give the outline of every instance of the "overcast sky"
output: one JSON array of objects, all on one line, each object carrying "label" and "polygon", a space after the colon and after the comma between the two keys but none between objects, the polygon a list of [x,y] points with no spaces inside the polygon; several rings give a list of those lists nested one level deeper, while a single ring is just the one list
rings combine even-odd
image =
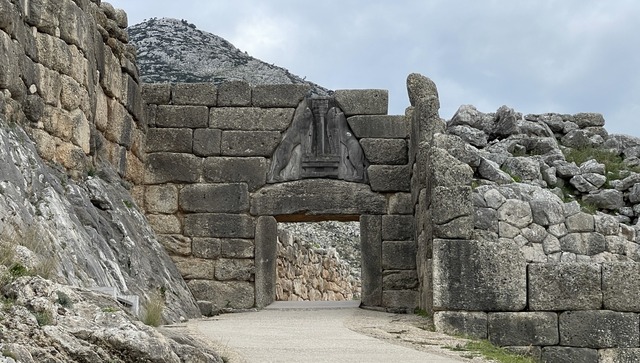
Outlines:
[{"label": "overcast sky", "polygon": [[111,4],[126,11],[131,25],[153,17],[170,17],[187,20],[198,28],[221,36],[256,58],[287,68],[293,73],[331,89],[380,88],[390,90],[390,114],[403,114],[409,103],[406,93],[406,76],[414,71],[432,78],[438,87],[441,104],[440,116],[449,120],[461,104],[472,104],[483,112],[494,112],[503,104],[525,113],[559,113],[598,112],[604,115],[608,132],[640,135],[640,0],[406,0],[383,1],[329,0],[321,1],[275,0],[252,1],[246,0],[110,0]]}]

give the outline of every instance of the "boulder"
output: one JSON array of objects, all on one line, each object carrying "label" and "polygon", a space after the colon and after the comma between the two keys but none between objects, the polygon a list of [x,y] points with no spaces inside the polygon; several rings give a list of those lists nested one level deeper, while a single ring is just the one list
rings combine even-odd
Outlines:
[{"label": "boulder", "polygon": [[611,189],[605,189],[583,196],[582,199],[585,203],[591,204],[595,206],[599,209],[615,210],[619,210],[625,206],[623,195],[623,193],[617,190]]},{"label": "boulder", "polygon": [[407,88],[410,102],[411,106],[416,106],[418,100],[427,98],[432,97],[438,98],[438,93],[436,85],[432,80],[427,77],[417,73],[413,73],[408,76],[407,81]]},{"label": "boulder", "polygon": [[468,126],[461,125],[459,126],[453,126],[448,128],[448,132],[454,135],[458,136],[466,142],[476,147],[483,148],[487,145],[487,135],[483,131],[479,130],[473,128]]}]

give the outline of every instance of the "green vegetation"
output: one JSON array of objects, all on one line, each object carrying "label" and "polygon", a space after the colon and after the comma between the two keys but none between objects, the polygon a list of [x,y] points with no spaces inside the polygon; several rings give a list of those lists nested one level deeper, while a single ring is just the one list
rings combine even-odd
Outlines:
[{"label": "green vegetation", "polygon": [[467,352],[472,353],[467,358],[473,358],[474,356],[481,355],[486,358],[502,363],[535,363],[536,361],[532,358],[519,355],[509,352],[505,349],[496,346],[485,340],[480,341],[472,341],[462,346],[449,346],[444,348],[454,351]]},{"label": "green vegetation", "polygon": [[109,313],[114,313],[120,311],[120,309],[111,306],[107,306],[102,308],[102,312]]},{"label": "green vegetation", "polygon": [[586,202],[582,201],[584,200],[580,200],[578,201],[581,206],[581,210],[586,213],[593,214],[591,215],[595,215],[598,210],[598,208],[596,205]]},{"label": "green vegetation", "polygon": [[42,327],[42,326],[51,325],[53,322],[53,317],[51,313],[47,311],[43,311],[39,312],[33,313],[37,321],[38,325]]},{"label": "green vegetation", "polygon": [[147,325],[157,327],[161,325],[163,321],[162,314],[164,310],[165,304],[165,300],[164,296],[161,292],[157,292],[152,295],[147,303],[144,307],[145,311],[142,321]]},{"label": "green vegetation", "polygon": [[[42,237],[47,234],[40,233],[38,228],[33,227],[21,234],[19,233],[10,234],[6,233],[0,236],[0,265],[7,267],[9,273],[8,276],[3,276],[0,282],[7,283],[16,278],[23,276],[40,276],[46,279],[51,278],[53,273],[56,269],[57,263],[54,257],[50,255],[48,248],[48,242]],[[20,245],[28,249],[40,258],[35,266],[28,268],[21,263],[16,261],[16,247]]]},{"label": "green vegetation", "polygon": [[130,209],[134,207],[134,205],[131,201],[127,200],[123,200],[123,204],[128,208]]},{"label": "green vegetation", "polygon": [[608,180],[614,180],[621,179],[623,171],[627,170],[640,173],[640,168],[636,167],[629,167],[625,165],[621,156],[614,152],[609,150],[592,147],[585,147],[585,148],[565,150],[564,154],[567,161],[574,162],[579,165],[589,160],[595,160],[600,163],[605,165],[606,176]]},{"label": "green vegetation", "polygon": [[70,297],[63,292],[59,291],[57,291],[57,300],[56,302],[62,306],[62,307],[70,309],[73,307],[73,302],[72,302]]},{"label": "green vegetation", "polygon": [[424,318],[430,318],[430,316],[427,311],[422,309],[416,308],[414,312],[417,315]]}]

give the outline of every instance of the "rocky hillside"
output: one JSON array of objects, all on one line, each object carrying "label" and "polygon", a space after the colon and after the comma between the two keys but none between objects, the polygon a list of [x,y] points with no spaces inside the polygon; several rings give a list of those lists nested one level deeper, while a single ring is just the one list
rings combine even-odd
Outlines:
[{"label": "rocky hillside", "polygon": [[253,85],[266,84],[310,84],[315,93],[323,95],[331,92],[326,89],[293,74],[286,69],[262,61],[252,57],[236,48],[233,44],[218,36],[198,29],[187,21],[167,18],[158,19],[154,18],[128,28],[130,42],[137,48],[137,59],[143,81],[148,83],[167,82],[212,82],[216,84],[232,80],[243,80]]}]

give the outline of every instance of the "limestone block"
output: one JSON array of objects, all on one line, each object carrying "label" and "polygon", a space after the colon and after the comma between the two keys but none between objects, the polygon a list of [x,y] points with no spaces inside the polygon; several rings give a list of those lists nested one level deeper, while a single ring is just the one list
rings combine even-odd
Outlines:
[{"label": "limestone block", "polygon": [[602,282],[603,304],[605,309],[628,312],[640,312],[640,299],[637,298],[640,294],[640,264],[636,263],[612,262],[614,263],[606,263],[602,264]]},{"label": "limestone block", "polygon": [[119,60],[113,53],[110,47],[106,45],[103,45],[104,53],[104,72],[100,72],[100,83],[106,95],[117,99],[122,99],[122,84],[121,65]]},{"label": "limestone block", "polygon": [[260,156],[271,157],[281,140],[281,134],[277,131],[222,131],[221,138],[221,154],[225,156]]},{"label": "limestone block", "polygon": [[411,215],[384,215],[382,218],[382,239],[385,240],[401,241],[406,240],[412,240],[415,234],[414,227],[414,217]]},{"label": "limestone block", "polygon": [[560,245],[563,252],[569,252],[582,255],[592,256],[606,251],[607,245],[605,237],[599,233],[594,232],[590,233],[571,233],[559,239]]},{"label": "limestone block", "polygon": [[573,121],[581,128],[600,126],[605,126],[605,121],[603,115],[598,113],[578,113],[573,116]]},{"label": "limestone block", "polygon": [[259,157],[236,158],[234,157],[209,157],[204,160],[203,173],[205,182],[220,183],[234,183],[243,182],[247,183],[249,191],[254,191],[266,184],[267,162],[265,158]]},{"label": "limestone block", "polygon": [[435,186],[432,196],[433,222],[434,223],[439,225],[447,223],[457,218],[472,215],[473,211],[471,195],[472,190],[470,186],[459,186],[455,187],[441,186]]},{"label": "limestone block", "polygon": [[181,210],[186,212],[207,213],[237,213],[249,211],[249,197],[247,184],[243,183],[235,183],[233,184],[198,184],[188,185],[181,189],[179,195],[179,203]]},{"label": "limestone block", "polygon": [[472,235],[473,227],[473,216],[463,216],[454,219],[444,224],[438,225],[433,226],[433,233],[437,238],[456,239],[468,239]]},{"label": "limestone block", "polygon": [[254,258],[254,241],[249,239],[242,239],[226,238],[224,239],[220,239],[221,247],[221,251],[222,257],[229,258]]},{"label": "limestone block", "polygon": [[361,269],[362,273],[362,295],[361,299],[364,306],[382,306],[383,277],[381,268],[382,264],[382,242],[381,231],[382,225],[381,216],[377,215],[362,215],[360,218],[361,240],[362,265]]},{"label": "limestone block", "polygon": [[438,93],[437,88],[435,84],[432,80],[427,77],[417,73],[411,73],[407,78],[407,88],[411,105],[414,106],[418,103],[418,100],[427,98],[434,97],[438,98]]},{"label": "limestone block", "polygon": [[[415,241],[382,241],[382,270],[416,270],[416,257],[417,247]],[[383,229],[383,235],[384,233],[384,227]]]},{"label": "limestone block", "polygon": [[[57,108],[59,102],[62,89],[61,75],[54,71],[48,69],[37,62],[35,65],[35,84],[37,87],[37,92],[47,104]],[[7,77],[8,81],[12,78],[10,69],[4,69],[1,67],[8,67],[11,63],[7,60],[0,63],[0,73],[1,77]],[[0,87],[5,88],[12,89],[10,82],[4,81],[0,78]]]},{"label": "limestone block", "polygon": [[[43,33],[38,32],[36,39],[36,45],[38,52],[38,63],[42,64],[46,67],[66,75],[71,75],[71,67],[73,63],[69,47],[67,45],[64,41],[56,37]],[[120,72],[118,69],[117,76],[120,77]]]},{"label": "limestone block", "polygon": [[386,165],[371,165],[367,170],[371,186],[371,190],[379,192],[409,192],[411,188],[411,167],[407,165],[406,166]]},{"label": "limestone block", "polygon": [[172,256],[172,260],[173,260],[180,273],[185,280],[199,279],[212,280],[214,276],[217,261],[190,257]]},{"label": "limestone block", "polygon": [[500,346],[528,346],[533,345],[537,346],[556,345],[559,343],[558,327],[558,317],[556,313],[540,312],[519,312],[515,313],[488,313],[488,338],[491,343]]},{"label": "limestone block", "polygon": [[388,204],[388,214],[413,214],[414,211],[410,193],[394,193],[389,197]]},{"label": "limestone block", "polygon": [[600,213],[594,216],[595,224],[595,231],[602,234],[606,236],[617,236],[620,231],[620,226],[618,220],[614,216],[606,214]]},{"label": "limestone block", "polygon": [[178,105],[193,105],[212,106],[216,106],[217,102],[217,87],[212,83],[178,83],[173,86],[172,97],[173,104]]},{"label": "limestone block", "polygon": [[[444,187],[463,186],[470,186],[473,175],[473,170],[466,164],[460,161],[450,153],[442,148],[432,147],[431,150],[430,162],[433,173],[431,176],[432,184],[436,187],[440,186]],[[424,175],[424,179],[427,180],[427,175]]]},{"label": "limestone block", "polygon": [[568,311],[560,314],[559,319],[560,344],[568,346],[600,349],[601,348],[636,348],[640,343],[640,320],[638,314],[617,312],[605,310],[593,310],[589,311]]},{"label": "limestone block", "polygon": [[60,97],[61,105],[64,109],[68,111],[72,111],[80,107],[80,104],[88,102],[89,95],[87,93],[86,89],[83,88],[79,83],[69,76],[62,75],[60,76],[61,86],[61,95]]},{"label": "limestone block", "polygon": [[218,85],[218,106],[251,106],[252,87],[247,82],[241,81],[228,81]]},{"label": "limestone block", "polygon": [[269,185],[252,194],[251,215],[347,215],[382,214],[386,212],[386,199],[383,195],[372,192],[367,185],[336,180],[322,179],[306,179],[302,180]]},{"label": "limestone block", "polygon": [[387,270],[383,272],[383,290],[408,290],[417,289],[418,285],[418,278],[416,270]]},{"label": "limestone block", "polygon": [[69,113],[72,121],[73,129],[71,140],[73,144],[81,148],[86,155],[90,154],[91,150],[91,127],[84,113],[81,110],[77,109]]},{"label": "limestone block", "polygon": [[412,313],[415,309],[418,304],[418,292],[414,290],[384,290],[382,294],[382,306],[393,311],[398,311],[408,313]]},{"label": "limestone block", "polygon": [[181,128],[208,128],[208,108],[205,106],[184,106],[160,105],[157,110],[156,119],[156,127]]},{"label": "limestone block", "polygon": [[498,215],[496,210],[491,208],[474,208],[474,228],[489,231],[495,233],[499,233]]},{"label": "limestone block", "polygon": [[[158,240],[162,245],[169,255],[174,256],[187,256],[191,255],[192,249],[191,239],[180,235],[158,234]],[[200,256],[194,256],[197,257],[202,257]]]},{"label": "limestone block", "polygon": [[225,308],[240,309],[246,309],[254,307],[255,300],[254,285],[252,282],[238,281],[228,281],[224,282],[205,280],[192,280],[187,282],[187,285],[197,300],[210,301],[213,306],[213,310],[220,310]]},{"label": "limestone block", "polygon": [[192,152],[193,137],[193,130],[186,128],[151,128],[147,131],[146,146],[146,151],[150,153],[159,152],[190,153]]},{"label": "limestone block", "polygon": [[142,83],[142,96],[146,103],[151,104],[156,104],[165,105],[170,103],[171,95],[171,83]]},{"label": "limestone block", "polygon": [[172,215],[164,215],[150,214],[146,216],[149,223],[153,229],[157,234],[181,234],[182,230],[181,225],[179,220],[176,216]]},{"label": "limestone block", "polygon": [[433,319],[436,331],[451,335],[466,336],[476,339],[487,339],[487,313],[481,312],[444,311],[439,311],[434,313]]},{"label": "limestone block", "polygon": [[403,139],[393,139],[371,138],[364,138],[359,140],[368,161],[372,164],[403,165],[407,164],[408,158],[407,141]]},{"label": "limestone block", "polygon": [[543,226],[555,225],[564,222],[564,209],[562,200],[551,192],[546,192],[535,193],[533,197],[529,202],[531,209],[534,223]]},{"label": "limestone block", "polygon": [[195,155],[207,157],[208,156],[215,156],[220,155],[221,151],[221,130],[215,129],[195,129],[193,132],[193,152]]},{"label": "limestone block", "polygon": [[559,311],[566,310],[578,310],[599,309],[602,304],[601,277],[601,265],[588,263],[564,263],[560,264],[529,264],[529,310],[536,310]]},{"label": "limestone block", "polygon": [[165,185],[150,185],[145,188],[145,199],[144,208],[147,213],[151,213],[174,214],[178,209],[178,190],[175,185],[167,184]]},{"label": "limestone block", "polygon": [[184,216],[184,235],[194,237],[212,237],[249,238],[254,238],[255,220],[248,215],[232,214],[197,213],[199,214],[189,214]]},{"label": "limestone block", "polygon": [[388,91],[379,89],[365,89],[361,90],[336,90],[334,94],[335,99],[346,116],[357,115],[386,115],[388,112]]},{"label": "limestone block", "polygon": [[255,273],[255,268],[253,259],[224,259],[224,258],[217,261],[215,269],[215,279],[221,281],[233,280],[244,281],[252,281]]},{"label": "limestone block", "polygon": [[533,217],[530,205],[527,202],[515,199],[508,199],[498,210],[498,219],[518,228],[523,228],[529,225],[533,221]]},{"label": "limestone block", "polygon": [[450,240],[434,239],[433,244],[433,270],[434,310],[509,311],[521,311],[526,305],[527,294],[526,287],[526,263],[519,249],[518,245],[512,242],[492,242],[465,240]]},{"label": "limestone block", "polygon": [[224,130],[257,131],[285,131],[293,119],[295,108],[260,108],[252,107],[248,108],[230,107],[211,108],[209,119],[209,127]]},{"label": "limestone block", "polygon": [[123,75],[123,84],[124,88],[123,93],[123,101],[126,108],[131,114],[138,123],[140,125],[142,125],[144,118],[144,103],[141,92],[141,88],[131,75],[127,74]]},{"label": "limestone block", "polygon": [[591,193],[583,196],[582,199],[585,203],[591,204],[595,206],[599,209],[615,210],[619,210],[625,206],[624,198],[624,194],[620,191],[613,189],[606,189]]},{"label": "limestone block", "polygon": [[256,267],[255,268],[256,306],[261,308],[270,304],[275,300],[276,273],[277,255],[277,222],[274,217],[268,216],[263,216],[258,218],[256,225],[255,254]]},{"label": "limestone block", "polygon": [[199,181],[202,170],[202,159],[190,154],[176,153],[154,153],[148,155],[146,162],[145,183],[150,184],[177,183],[194,183]]},{"label": "limestone block", "polygon": [[126,163],[124,171],[124,179],[129,182],[133,183],[135,185],[143,185],[145,176],[145,167],[143,162],[136,156],[130,151],[126,151],[125,156]]},{"label": "limestone block", "polygon": [[217,259],[221,257],[221,248],[222,240],[218,238],[193,238],[191,246],[192,253],[194,257],[206,259]]},{"label": "limestone block", "polygon": [[561,347],[557,346],[555,347],[546,347],[542,348],[542,362],[551,363],[599,363],[598,350],[583,348]]},{"label": "limestone block", "polygon": [[613,349],[605,349],[599,350],[599,362],[602,363],[635,362],[640,361],[640,348],[615,348]]},{"label": "limestone block", "polygon": [[134,127],[134,123],[132,117],[126,110],[123,105],[114,99],[108,100],[109,114],[109,122],[104,134],[107,140],[121,145],[127,147],[131,147],[132,137],[132,131]]},{"label": "limestone block", "polygon": [[307,84],[279,84],[277,85],[256,85],[252,91],[252,105],[256,107],[296,107],[304,98],[312,87]]},{"label": "limestone block", "polygon": [[409,137],[410,125],[408,119],[403,116],[396,116],[380,115],[368,116],[361,115],[357,116],[348,117],[347,121],[356,138],[374,138],[397,139],[405,139]]},{"label": "limestone block", "polygon": [[58,162],[67,169],[84,173],[87,163],[85,152],[79,147],[69,143],[62,143],[57,145],[53,161]]}]

